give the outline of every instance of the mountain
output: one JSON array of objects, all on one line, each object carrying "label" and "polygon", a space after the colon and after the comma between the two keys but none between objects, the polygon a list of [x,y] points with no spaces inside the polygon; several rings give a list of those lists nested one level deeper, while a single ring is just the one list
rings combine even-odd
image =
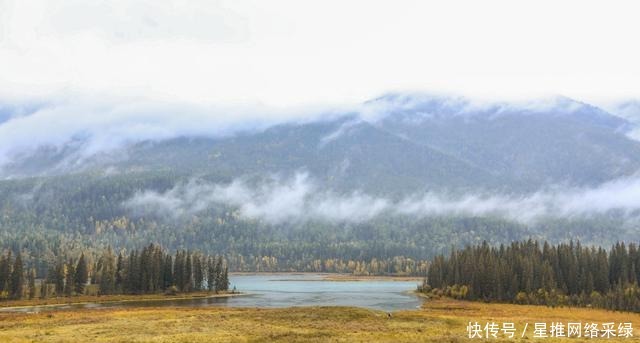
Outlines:
[{"label": "mountain", "polygon": [[440,97],[421,94],[389,94],[363,104],[362,113],[349,113],[329,119],[277,125],[261,131],[246,132],[222,138],[184,136],[158,141],[141,141],[115,150],[87,155],[82,149],[86,142],[77,137],[61,148],[43,147],[4,166],[2,171],[5,176],[19,177],[107,170],[122,172],[167,171],[183,177],[206,176],[212,179],[228,180],[239,176],[260,177],[273,174],[290,175],[301,170],[308,172],[325,186],[338,191],[360,190],[376,194],[402,194],[419,191],[440,191],[463,192],[471,190],[485,190],[509,192],[529,192],[553,185],[576,186],[594,186],[613,179],[632,175],[640,169],[640,143],[627,135],[633,124],[621,117],[612,115],[596,107],[561,97],[519,104],[501,103],[477,104],[463,98]]},{"label": "mountain", "polygon": [[636,140],[640,140],[640,100],[624,100],[626,101],[615,102],[607,106],[607,110],[616,115],[624,119],[633,124],[631,128],[628,133],[628,136]]},{"label": "mountain", "polygon": [[640,239],[637,226],[640,207],[634,199],[640,184],[635,178],[640,167],[640,143],[631,137],[635,123],[590,105],[561,97],[521,103],[478,103],[466,99],[417,94],[389,94],[364,103],[358,110],[313,120],[283,123],[260,129],[247,130],[226,136],[176,134],[170,138],[129,140],[113,149],[97,149],[89,130],[73,132],[64,144],[19,152],[3,165],[0,183],[0,246],[103,249],[107,246],[131,248],[156,242],[171,249],[183,248],[224,253],[240,271],[244,262],[260,265],[260,256],[278,258],[281,270],[304,270],[317,259],[346,258],[355,260],[401,256],[427,258],[455,246],[480,242],[501,243],[530,238],[557,240],[579,239],[585,243]]},{"label": "mountain", "polygon": [[402,108],[391,112],[377,125],[382,129],[416,143],[440,151],[488,172],[506,182],[513,182],[514,188],[532,191],[551,184],[561,184],[575,186],[592,186],[613,179],[635,173],[640,165],[639,144],[625,135],[630,126],[628,122],[595,107],[565,98],[555,98],[542,102],[526,104],[520,107],[507,104],[495,104],[479,107],[463,100],[452,105],[450,99],[436,99],[416,100],[412,98],[410,106],[392,106],[398,103],[406,103],[403,97],[394,96],[378,100],[392,103],[387,108]]}]

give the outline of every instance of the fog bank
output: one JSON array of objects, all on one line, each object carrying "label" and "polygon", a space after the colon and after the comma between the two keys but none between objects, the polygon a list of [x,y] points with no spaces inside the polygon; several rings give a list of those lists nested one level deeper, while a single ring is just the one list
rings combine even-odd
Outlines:
[{"label": "fog bank", "polygon": [[258,186],[252,186],[241,178],[227,184],[214,184],[196,180],[178,184],[165,192],[146,190],[138,192],[123,205],[141,215],[162,214],[177,217],[195,214],[211,206],[226,205],[237,208],[243,218],[262,220],[271,224],[315,220],[338,222],[361,222],[371,220],[381,215],[425,217],[434,216],[494,216],[525,223],[530,223],[543,218],[578,218],[615,212],[628,216],[636,215],[640,209],[640,177],[621,179],[605,183],[593,188],[567,188],[557,187],[522,196],[503,194],[470,194],[459,196],[431,192],[409,196],[399,200],[373,196],[357,191],[346,194],[340,194],[324,189],[306,173],[299,173],[288,179],[274,177]]}]

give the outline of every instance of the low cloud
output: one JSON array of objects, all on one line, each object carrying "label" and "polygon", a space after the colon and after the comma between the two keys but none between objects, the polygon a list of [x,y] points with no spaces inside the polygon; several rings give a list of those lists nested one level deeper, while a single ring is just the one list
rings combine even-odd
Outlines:
[{"label": "low cloud", "polygon": [[346,134],[361,121],[375,122],[395,113],[410,112],[415,114],[415,120],[439,115],[466,116],[477,115],[498,116],[502,113],[533,113],[553,110],[558,113],[572,113],[588,105],[562,97],[554,97],[518,102],[481,101],[454,95],[415,93],[393,93],[361,104],[325,105],[280,108],[245,102],[233,105],[216,105],[203,103],[173,102],[128,97],[79,95],[71,97],[64,97],[55,101],[29,101],[17,102],[10,106],[0,107],[0,176],[4,166],[20,160],[43,148],[52,153],[64,151],[67,159],[56,166],[50,166],[52,170],[82,167],[85,161],[96,155],[107,155],[117,151],[116,158],[127,158],[121,148],[143,141],[159,141],[180,137],[222,137],[244,132],[259,131],[278,124],[328,120],[346,116],[350,118],[341,127],[322,138],[319,144],[324,145]]},{"label": "low cloud", "polygon": [[614,212],[627,216],[635,216],[640,210],[640,178],[629,178],[612,181],[593,188],[556,188],[521,196],[502,194],[474,194],[459,196],[432,193],[418,194],[398,200],[373,196],[360,192],[341,194],[325,190],[306,173],[299,173],[288,179],[276,177],[258,186],[251,186],[248,182],[239,179],[227,184],[212,184],[195,180],[177,185],[166,192],[146,191],[138,192],[123,205],[139,214],[168,214],[174,217],[195,214],[211,206],[224,205],[235,207],[244,218],[261,220],[272,224],[315,220],[337,222],[361,222],[371,220],[381,215],[422,217],[439,216],[497,216],[524,223],[530,223],[543,218],[573,218],[607,214]]},{"label": "low cloud", "polygon": [[289,221],[323,220],[340,221],[363,221],[371,219],[389,208],[388,200],[373,197],[356,192],[346,196],[342,196],[331,192],[322,192],[317,184],[311,180],[307,173],[299,173],[290,179],[274,178],[260,186],[250,186],[245,180],[237,180],[225,185],[211,184],[196,180],[179,184],[165,192],[143,191],[137,193],[123,205],[138,214],[168,215],[175,218],[187,215],[193,215],[213,205],[225,205],[236,207],[244,218],[263,220],[270,223],[279,223]]},{"label": "low cloud", "polygon": [[0,121],[0,172],[4,165],[11,163],[31,154],[43,147],[57,152],[70,147],[76,149],[71,157],[74,163],[81,163],[94,155],[113,152],[134,143],[145,141],[158,141],[180,137],[222,137],[243,132],[255,131],[286,122],[302,122],[316,119],[322,116],[331,116],[332,110],[328,108],[312,107],[303,107],[283,109],[250,104],[229,106],[197,105],[184,103],[149,101],[140,99],[100,98],[89,97],[34,105],[29,103],[11,108],[6,108]]},{"label": "low cloud", "polygon": [[604,106],[609,112],[622,118],[626,120],[630,123],[630,128],[627,133],[628,137],[635,140],[640,141],[640,100],[625,100],[627,101],[611,102],[604,105]]}]

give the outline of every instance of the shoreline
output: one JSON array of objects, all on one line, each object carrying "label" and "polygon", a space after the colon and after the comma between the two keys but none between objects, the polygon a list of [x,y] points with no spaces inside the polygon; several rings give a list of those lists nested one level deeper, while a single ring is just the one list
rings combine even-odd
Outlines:
[{"label": "shoreline", "polygon": [[[212,294],[199,292],[200,293],[184,294],[172,296],[161,294],[130,295],[100,296],[90,296],[78,297],[78,299],[61,297],[57,298],[44,299],[24,300],[19,304],[14,305],[8,304],[7,305],[0,303],[0,312],[11,312],[11,310],[21,309],[35,307],[52,307],[95,304],[108,304],[119,303],[140,302],[163,301],[199,299],[218,298],[225,298],[237,296],[250,295],[250,293],[241,292]],[[25,302],[33,302],[31,303],[23,303]]]},{"label": "shoreline", "polygon": [[343,281],[422,281],[424,277],[416,276],[383,275],[356,275],[345,273],[334,273],[312,272],[230,272],[229,275],[244,276],[249,276],[253,275],[260,276],[270,276],[268,275],[276,276],[280,275],[285,276],[303,275],[304,276],[320,276],[316,279],[301,280],[291,279],[284,279],[278,281],[307,281],[311,282],[318,281],[334,281],[338,282]]}]

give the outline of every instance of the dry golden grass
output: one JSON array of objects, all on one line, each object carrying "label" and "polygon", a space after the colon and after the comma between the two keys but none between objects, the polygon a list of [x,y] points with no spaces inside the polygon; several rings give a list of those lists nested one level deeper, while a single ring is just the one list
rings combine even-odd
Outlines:
[{"label": "dry golden grass", "polygon": [[[640,325],[640,315],[589,309],[560,308],[554,309],[545,307],[474,303],[450,300],[437,300],[426,303],[423,309],[419,310],[395,312],[390,319],[385,312],[356,308],[342,307],[318,307],[275,309],[240,309],[215,307],[203,308],[164,308],[104,309],[46,312],[34,314],[0,314],[0,342],[467,342],[480,341],[467,339],[466,325],[470,321],[487,322],[515,321],[518,329],[525,323],[561,321],[604,322],[631,322],[636,326]],[[553,339],[534,340],[530,329],[527,339],[516,339],[511,341],[526,341],[557,342]],[[592,339],[568,339],[569,342],[596,341]],[[640,331],[636,330],[633,335],[640,337]],[[639,339],[635,338],[617,341],[634,341]]]}]

